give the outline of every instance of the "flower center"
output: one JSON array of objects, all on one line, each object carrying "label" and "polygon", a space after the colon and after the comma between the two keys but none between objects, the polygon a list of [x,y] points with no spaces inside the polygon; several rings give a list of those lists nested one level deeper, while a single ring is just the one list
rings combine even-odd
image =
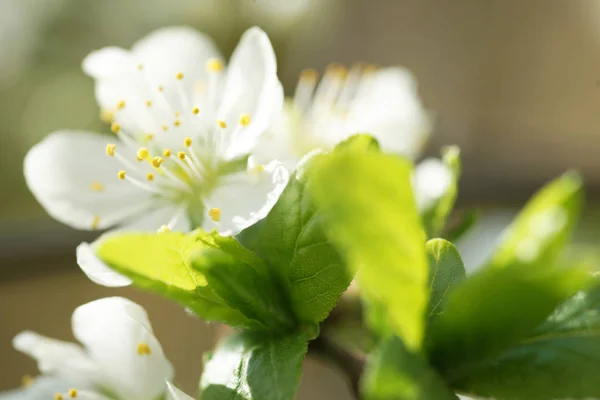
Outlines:
[{"label": "flower center", "polygon": [[[178,205],[182,211],[195,216],[191,218],[193,225],[199,225],[206,216],[216,222],[220,220],[220,212],[204,210],[204,201],[226,175],[246,170],[247,156],[234,160],[224,160],[224,155],[231,140],[241,133],[251,122],[251,116],[247,113],[240,114],[236,123],[219,119],[211,123],[207,119],[216,114],[223,66],[220,60],[215,59],[207,61],[208,82],[201,89],[202,97],[198,100],[206,111],[202,112],[199,106],[193,105],[183,84],[185,77],[181,72],[175,75],[175,90],[166,91],[164,86],[158,84],[158,91],[153,92],[152,98],[142,101],[135,96],[131,99],[120,99],[109,113],[104,111],[103,116],[111,119],[111,131],[119,138],[121,143],[109,143],[106,147],[106,155],[114,158],[122,165],[122,169],[115,172],[119,179],[152,194],[158,205]],[[147,121],[150,127],[161,127],[152,133],[133,133],[127,121]],[[104,191],[104,183],[93,181],[89,187],[94,191]],[[172,122],[160,124],[165,119],[165,115],[175,116]],[[172,104],[185,105],[184,111],[174,110]],[[171,221],[159,230],[171,229],[175,221]],[[99,226],[99,217],[94,220],[92,225]],[[144,65],[138,65],[138,71],[144,71]],[[175,92],[179,98],[168,97],[166,92],[172,96]],[[136,119],[140,109],[145,114]]]}]

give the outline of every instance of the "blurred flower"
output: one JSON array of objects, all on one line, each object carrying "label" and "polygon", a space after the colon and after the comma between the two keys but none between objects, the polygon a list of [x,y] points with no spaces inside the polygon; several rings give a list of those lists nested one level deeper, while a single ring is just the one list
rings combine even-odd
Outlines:
[{"label": "blurred flower", "polygon": [[[0,398],[5,399],[37,399],[40,394],[47,394],[52,387],[56,393],[67,392],[61,398],[94,399],[107,399],[101,393],[108,393],[118,399],[125,400],[145,400],[158,398],[173,389],[165,382],[173,378],[173,370],[153,332],[145,310],[140,306],[126,299],[118,297],[111,297],[97,300],[78,307],[73,314],[72,327],[74,335],[84,346],[41,336],[33,332],[25,331],[16,336],[13,342],[15,348],[36,359],[42,376],[34,381],[29,388]],[[37,380],[48,383],[43,389],[36,385]],[[65,383],[70,385],[70,389],[65,389]]]},{"label": "blurred flower", "polygon": [[319,84],[317,71],[307,70],[301,74],[293,99],[287,103],[282,116],[271,130],[262,137],[254,153],[259,160],[279,159],[288,169],[293,170],[301,158],[310,151],[316,148],[328,150],[334,147],[339,142],[356,133],[369,133],[377,139],[384,151],[401,154],[413,159],[419,155],[429,135],[432,123],[428,114],[423,108],[417,94],[415,81],[407,70],[400,68],[376,69],[372,67],[355,66],[348,71],[340,65],[332,65],[327,69]]}]

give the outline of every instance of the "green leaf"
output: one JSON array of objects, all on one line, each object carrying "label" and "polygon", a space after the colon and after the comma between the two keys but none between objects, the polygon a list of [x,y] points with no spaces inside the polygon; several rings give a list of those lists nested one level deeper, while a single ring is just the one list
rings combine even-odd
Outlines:
[{"label": "green leaf", "polygon": [[487,269],[469,277],[449,293],[446,303],[445,312],[432,322],[428,345],[431,363],[451,382],[462,378],[478,368],[479,363],[497,356],[529,335],[547,318],[558,305],[591,283],[591,276],[587,270],[578,268],[562,269],[552,267],[542,268],[524,268],[519,264],[499,269],[493,268]]},{"label": "green leaf", "polygon": [[[196,231],[188,234],[171,232],[158,234],[146,233],[134,233],[116,234],[108,236],[99,243],[97,254],[100,259],[114,270],[130,278],[135,286],[171,299],[178,302],[206,320],[223,322],[233,326],[260,329],[262,325],[249,319],[237,310],[231,307],[209,287],[206,277],[200,272],[191,267],[190,258],[191,254],[207,247],[215,246],[213,237],[203,232]],[[232,238],[222,240],[234,241]]]},{"label": "green leaf", "polygon": [[250,251],[235,242],[229,252],[219,249],[211,248],[202,250],[192,256],[192,266],[204,275],[210,287],[230,306],[244,315],[249,319],[257,322],[272,333],[290,331],[294,326],[294,319],[289,310],[277,281],[269,274],[264,261]]},{"label": "green leaf", "polygon": [[458,182],[461,172],[460,151],[457,146],[451,146],[446,148],[442,152],[442,160],[452,173],[452,179],[447,190],[441,198],[430,209],[425,211],[424,215],[422,216],[424,225],[429,237],[434,237],[439,236],[454,206],[458,193]]},{"label": "green leaf", "polygon": [[411,187],[412,165],[402,158],[371,151],[369,152],[344,150],[315,160],[307,172],[311,177],[311,192],[327,218],[326,222],[330,230],[330,238],[340,249],[352,270],[358,271],[362,293],[373,303],[384,307],[391,325],[398,336],[412,349],[418,348],[422,341],[428,294],[428,268],[425,247],[425,238]]},{"label": "green leaf", "polygon": [[570,172],[565,174],[548,184],[533,196],[505,232],[503,239],[489,261],[489,265],[495,267],[502,267],[517,262],[523,264],[537,264],[543,267],[555,261],[576,224],[580,213],[583,201],[583,193],[580,175]]},{"label": "green leaf", "polygon": [[530,400],[557,398],[600,398],[600,384],[597,379],[600,374],[600,288],[596,287],[587,293],[581,292],[565,302],[531,335],[524,339],[517,345],[493,360],[482,365],[467,377],[455,385],[470,393],[499,399]]},{"label": "green leaf", "polygon": [[347,288],[352,278],[342,261],[339,254],[324,232],[321,213],[317,209],[307,189],[308,180],[297,172],[293,176],[274,207],[264,220],[240,233],[238,240],[245,246],[254,251],[267,261],[288,294],[292,308],[298,320],[303,323],[318,323],[326,318],[335,305],[339,297]]},{"label": "green leaf", "polygon": [[301,334],[289,337],[272,338],[250,332],[241,332],[231,336],[219,345],[210,359],[206,364],[200,383],[201,395],[202,400],[290,400],[294,399],[301,375],[301,366],[307,350],[307,338]]},{"label": "green leaf", "polygon": [[430,367],[425,359],[419,354],[409,352],[397,337],[392,337],[382,342],[370,358],[362,382],[361,391],[365,400],[455,400],[458,399],[437,373]]},{"label": "green leaf", "polygon": [[433,239],[426,242],[426,247],[429,258],[430,273],[429,278],[431,289],[429,308],[429,313],[430,317],[442,314],[447,296],[452,287],[466,278],[466,272],[459,252],[453,244],[443,239]]}]

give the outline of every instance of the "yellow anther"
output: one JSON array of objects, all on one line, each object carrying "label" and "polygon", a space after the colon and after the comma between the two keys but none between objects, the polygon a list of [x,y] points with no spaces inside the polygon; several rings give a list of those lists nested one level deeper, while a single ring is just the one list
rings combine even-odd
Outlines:
[{"label": "yellow anther", "polygon": [[162,225],[157,231],[157,233],[167,233],[171,231],[170,227],[166,225]]},{"label": "yellow anther", "polygon": [[223,64],[221,60],[214,58],[207,61],[206,68],[208,72],[219,72],[223,70]]},{"label": "yellow anther", "polygon": [[251,118],[249,114],[242,114],[240,117],[239,121],[241,125],[246,126],[250,124],[251,120]]},{"label": "yellow anther", "polygon": [[103,109],[105,110],[101,110],[100,117],[102,121],[103,122],[109,124],[113,122],[114,114],[111,110]]},{"label": "yellow anther", "polygon": [[177,157],[182,160],[183,160],[187,157],[186,156],[185,152],[181,151],[177,153]]},{"label": "yellow anther", "polygon": [[186,137],[184,140],[184,144],[186,147],[190,147],[192,144],[192,139],[190,137]]},{"label": "yellow anther", "polygon": [[198,113],[199,115],[200,109],[198,107],[194,107],[192,110],[193,114],[197,115]]},{"label": "yellow anther", "polygon": [[143,64],[138,64],[137,66],[138,70],[142,70],[143,68]]},{"label": "yellow anther", "polygon": [[118,177],[120,180],[124,180],[126,175],[126,172],[123,170],[122,170],[118,172]]},{"label": "yellow anther", "polygon": [[161,84],[159,87],[158,85],[158,90],[161,92],[165,91],[164,90],[164,88]]},{"label": "yellow anther", "polygon": [[374,64],[369,64],[365,66],[363,70],[363,74],[371,74],[375,73],[378,69],[378,66]]},{"label": "yellow anther", "polygon": [[71,389],[70,389],[68,393],[69,397],[74,398],[76,398],[78,394],[78,393],[77,389],[73,389],[75,388]]},{"label": "yellow anther", "polygon": [[263,172],[265,168],[264,167],[262,164],[258,164],[253,168],[254,172],[259,173]]},{"label": "yellow anther", "polygon": [[148,140],[152,140],[154,136],[154,134],[150,133],[149,133],[145,135],[145,139]]},{"label": "yellow anther", "polygon": [[146,100],[145,104],[147,108],[148,107],[151,107],[152,103],[152,101],[150,100]]},{"label": "yellow anther", "polygon": [[226,122],[222,120],[217,120],[217,124],[218,124],[220,128],[225,129],[227,126]]},{"label": "yellow anther", "polygon": [[30,375],[24,375],[21,380],[21,382],[22,386],[26,388],[30,387],[33,383],[34,382],[34,378]]},{"label": "yellow anther", "polygon": [[104,190],[104,186],[102,183],[94,181],[90,186],[91,191],[100,192]]},{"label": "yellow anther", "polygon": [[184,74],[180,72],[179,71],[176,75],[176,79],[178,80],[182,80],[184,76]]},{"label": "yellow anther", "polygon": [[91,225],[91,228],[95,230],[96,229],[98,228],[100,221],[100,217],[96,215],[96,216],[93,217]]},{"label": "yellow anther", "polygon": [[116,134],[117,133],[121,130],[121,126],[117,122],[113,122],[111,126],[111,131]]},{"label": "yellow anther", "polygon": [[151,350],[148,344],[146,343],[139,343],[137,346],[137,354],[140,356],[145,355],[149,355],[151,354]]},{"label": "yellow anther", "polygon": [[173,124],[174,124],[175,127],[179,127],[181,125],[181,121],[179,120],[175,120]]},{"label": "yellow anther", "polygon": [[181,115],[181,112],[177,111],[175,111],[175,116],[178,117]]},{"label": "yellow anther", "polygon": [[106,154],[112,157],[113,156],[114,156],[116,148],[116,144],[107,144],[106,149]]},{"label": "yellow anther", "polygon": [[347,71],[346,67],[341,64],[335,63],[331,63],[333,64],[328,65],[326,69],[326,73],[328,74],[332,74],[337,77],[342,78],[342,79],[346,77],[347,73]]},{"label": "yellow anther", "polygon": [[210,208],[208,212],[208,215],[213,221],[218,222],[219,222],[221,218],[221,212],[220,208]]},{"label": "yellow anther", "polygon": [[308,81],[312,82],[316,82],[318,79],[319,74],[318,73],[315,69],[306,69],[301,72],[300,76],[300,80]]},{"label": "yellow anther", "polygon": [[54,396],[54,400],[63,400],[63,396],[59,393],[56,393]]},{"label": "yellow anther", "polygon": [[171,154],[171,150],[169,149],[164,149],[163,152],[163,156],[166,157],[170,157]]},{"label": "yellow anther", "polygon": [[162,157],[157,156],[153,158],[152,163],[153,167],[158,168],[160,167],[164,160]]},{"label": "yellow anther", "polygon": [[121,100],[117,103],[116,108],[119,110],[121,110],[125,108],[126,104],[124,100]]},{"label": "yellow anther", "polygon": [[148,149],[143,147],[137,150],[137,158],[138,160],[142,160],[148,157],[149,153]]},{"label": "yellow anther", "polygon": [[147,173],[146,177],[148,181],[153,181],[154,179],[154,174],[152,173]]},{"label": "yellow anther", "polygon": [[164,131],[167,131],[168,129],[169,128],[165,125],[161,125],[161,129]]}]

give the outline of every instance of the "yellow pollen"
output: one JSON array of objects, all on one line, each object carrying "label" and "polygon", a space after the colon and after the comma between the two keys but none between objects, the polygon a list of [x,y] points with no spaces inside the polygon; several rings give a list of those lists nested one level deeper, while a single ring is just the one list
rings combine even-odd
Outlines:
[{"label": "yellow pollen", "polygon": [[185,152],[181,151],[177,153],[177,157],[182,160],[184,160],[186,156]]},{"label": "yellow pollen", "polygon": [[103,122],[109,124],[113,122],[114,114],[111,110],[103,109],[105,110],[101,110],[100,117],[102,121]]},{"label": "yellow pollen", "polygon": [[179,120],[175,120],[174,122],[174,126],[175,126],[177,127],[181,125],[181,121]]},{"label": "yellow pollen", "polygon": [[119,132],[121,128],[120,124],[113,122],[111,126],[111,131],[116,134],[117,133]]},{"label": "yellow pollen", "polygon": [[59,393],[56,393],[54,396],[54,400],[63,400],[63,396]]},{"label": "yellow pollen", "polygon": [[176,118],[177,116],[178,118],[181,114],[181,112],[177,111],[175,113]]},{"label": "yellow pollen", "polygon": [[190,137],[186,137],[184,140],[184,144],[186,147],[190,147],[192,143],[192,139]]},{"label": "yellow pollen", "polygon": [[100,217],[96,215],[97,216],[94,216],[91,224],[91,228],[95,230],[96,229],[98,228],[100,221]]},{"label": "yellow pollen", "polygon": [[218,222],[219,222],[221,218],[221,212],[220,208],[210,208],[208,212],[208,215],[213,221]]},{"label": "yellow pollen", "polygon": [[171,150],[169,149],[164,149],[163,152],[163,156],[166,157],[170,157],[171,154]]},{"label": "yellow pollen", "polygon": [[140,356],[145,355],[149,355],[151,354],[151,350],[148,344],[144,343],[139,343],[137,346],[137,354]]},{"label": "yellow pollen", "polygon": [[148,107],[151,107],[152,103],[152,101],[150,100],[146,100],[145,104],[147,108]]},{"label": "yellow pollen", "polygon": [[158,86],[158,90],[161,92],[165,91],[164,90],[164,87],[161,85],[162,86]]},{"label": "yellow pollen", "polygon": [[250,124],[251,120],[251,118],[249,114],[242,114],[240,117],[239,121],[241,125],[246,126]]},{"label": "yellow pollen", "polygon": [[118,177],[120,180],[124,180],[126,175],[126,172],[123,170],[122,170],[118,172]]},{"label": "yellow pollen", "polygon": [[121,100],[117,103],[116,108],[119,110],[121,110],[125,108],[126,104],[124,100]]},{"label": "yellow pollen", "polygon": [[150,173],[147,173],[146,177],[148,181],[153,181],[154,179],[154,174]]},{"label": "yellow pollen", "polygon": [[341,64],[335,63],[331,63],[333,64],[328,65],[326,69],[326,73],[332,74],[337,77],[342,79],[346,77],[347,73],[347,71],[346,67]]},{"label": "yellow pollen", "polygon": [[169,128],[165,125],[162,125],[161,128],[163,131],[167,131],[168,129]]},{"label": "yellow pollen", "polygon": [[162,157],[157,156],[153,158],[152,163],[153,167],[158,168],[160,167],[164,160]]},{"label": "yellow pollen", "polygon": [[76,398],[78,393],[77,389],[70,389],[68,393],[69,397],[74,398]]},{"label": "yellow pollen", "polygon": [[149,154],[149,152],[147,148],[142,147],[137,150],[137,156],[138,160],[142,160],[146,158]]},{"label": "yellow pollen", "polygon": [[221,72],[223,69],[223,63],[218,59],[211,59],[207,61],[206,68],[208,72]]},{"label": "yellow pollen", "polygon": [[193,114],[197,115],[200,111],[201,110],[197,107],[194,107],[192,110]]},{"label": "yellow pollen", "polygon": [[170,227],[166,225],[162,225],[157,231],[157,233],[167,233],[171,231]]},{"label": "yellow pollen", "polygon": [[300,76],[300,80],[315,82],[318,80],[318,72],[314,69],[306,69],[301,72]]},{"label": "yellow pollen", "polygon": [[182,80],[184,76],[184,74],[180,72],[179,71],[176,75],[176,79],[178,80]]},{"label": "yellow pollen", "polygon": [[30,375],[24,375],[21,380],[21,382],[22,386],[26,388],[30,387],[33,383],[34,382],[34,378]]},{"label": "yellow pollen", "polygon": [[142,70],[143,69],[143,65],[142,64],[138,64],[137,66],[138,70]]},{"label": "yellow pollen", "polygon": [[222,120],[217,120],[217,124],[218,124],[220,128],[225,129],[227,126],[226,122]]},{"label": "yellow pollen", "polygon": [[259,164],[255,166],[253,170],[255,171],[253,172],[259,173],[264,171],[264,166],[261,164]]},{"label": "yellow pollen", "polygon": [[106,154],[111,157],[114,156],[116,147],[116,144],[107,144],[106,149]]},{"label": "yellow pollen", "polygon": [[148,140],[149,140],[153,139],[154,135],[151,133],[149,133],[145,135],[145,139]]}]

